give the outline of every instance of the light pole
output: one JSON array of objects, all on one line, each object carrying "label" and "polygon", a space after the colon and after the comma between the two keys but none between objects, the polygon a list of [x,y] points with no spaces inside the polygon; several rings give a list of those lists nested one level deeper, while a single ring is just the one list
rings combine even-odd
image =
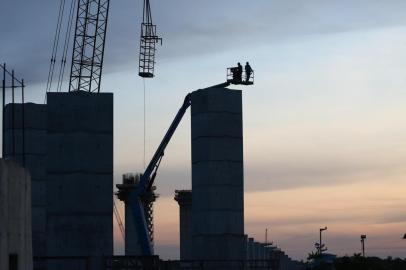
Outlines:
[{"label": "light pole", "polygon": [[319,254],[321,255],[324,250],[323,251],[322,237],[322,231],[328,230],[327,229],[327,227],[323,227],[325,228],[320,228],[319,231],[320,232],[319,237]]},{"label": "light pole", "polygon": [[364,258],[365,256],[365,243],[366,235],[361,235],[361,239],[362,249],[362,254]]},{"label": "light pole", "polygon": [[267,244],[268,240],[268,228],[266,228],[265,233],[265,244]]}]

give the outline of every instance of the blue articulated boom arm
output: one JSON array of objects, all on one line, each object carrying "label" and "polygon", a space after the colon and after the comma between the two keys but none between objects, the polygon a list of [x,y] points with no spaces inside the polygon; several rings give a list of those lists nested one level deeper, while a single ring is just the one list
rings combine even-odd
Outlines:
[{"label": "blue articulated boom arm", "polygon": [[186,111],[191,104],[191,94],[189,93],[185,98],[182,106],[179,110],[154,155],[140,179],[140,181],[136,188],[131,193],[129,199],[135,222],[139,242],[144,256],[149,256],[153,255],[152,244],[149,235],[147,227],[143,204],[141,198],[147,192],[151,190],[158,169],[166,148],[175,131],[183,117]]}]

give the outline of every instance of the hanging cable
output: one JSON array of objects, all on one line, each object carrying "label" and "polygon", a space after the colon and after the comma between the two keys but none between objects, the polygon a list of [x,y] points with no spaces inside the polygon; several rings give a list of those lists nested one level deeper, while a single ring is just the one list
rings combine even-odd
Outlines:
[{"label": "hanging cable", "polygon": [[116,219],[118,225],[123,239],[125,242],[125,228],[121,217],[115,202],[114,196],[113,198],[113,209],[114,215]]},{"label": "hanging cable", "polygon": [[[145,22],[145,16],[146,16],[147,21],[146,21],[148,24],[152,24],[152,15],[151,11],[150,4],[149,0],[145,0],[144,3],[145,1],[144,5],[146,6],[145,14],[143,17],[143,21]],[[150,34],[149,32],[148,34]]]},{"label": "hanging cable", "polygon": [[46,88],[46,92],[49,92],[51,88],[52,84],[54,69],[55,67],[56,57],[58,49],[60,36],[62,21],[63,21],[63,17],[65,5],[65,0],[61,0],[59,7],[59,11],[58,15],[57,26],[55,33],[51,57],[51,61],[48,74],[47,84]]},{"label": "hanging cable", "polygon": [[63,0],[61,16],[60,16],[58,33],[56,41],[55,52],[53,58],[54,59],[51,74],[49,86],[49,90],[47,91],[51,91],[55,66],[57,53],[58,52],[59,44],[61,29],[63,21],[65,5],[65,0]]},{"label": "hanging cable", "polygon": [[145,78],[143,78],[143,165],[145,171],[146,165],[146,89]]},{"label": "hanging cable", "polygon": [[56,90],[57,92],[61,92],[63,80],[66,64],[67,54],[70,42],[73,22],[75,6],[76,6],[76,1],[78,0],[72,0],[70,9],[69,14],[67,27],[66,29],[62,55],[60,69],[59,68],[58,82]]}]

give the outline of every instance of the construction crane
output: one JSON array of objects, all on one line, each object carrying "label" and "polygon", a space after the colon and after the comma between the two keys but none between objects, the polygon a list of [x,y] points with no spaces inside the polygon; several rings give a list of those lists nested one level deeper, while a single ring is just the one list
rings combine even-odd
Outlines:
[{"label": "construction crane", "polygon": [[[75,25],[71,67],[69,82],[69,92],[77,91],[100,92],[100,87],[102,75],[103,67],[107,28],[110,4],[110,0],[71,0],[71,6],[69,10],[69,14],[61,64],[58,79],[57,91],[61,91],[66,62],[66,58],[74,14],[76,4],[76,21]],[[139,53],[139,76],[146,78],[154,78],[156,43],[162,43],[162,38],[158,37],[156,33],[156,25],[153,24],[150,4],[149,0],[143,0],[143,16],[141,26],[140,44]],[[65,4],[67,0],[60,0],[59,12],[56,31],[55,33],[46,89],[46,92],[51,91],[62,26],[64,19]]]},{"label": "construction crane", "polygon": [[[102,73],[108,16],[109,12],[110,0],[77,0],[77,11],[69,88],[69,92],[74,91],[100,92],[100,86]],[[166,148],[184,115],[191,104],[191,95],[188,94],[155,153],[142,175],[140,175],[139,182],[129,194],[129,201],[134,218],[138,238],[143,255],[148,256],[153,255],[153,239],[150,226],[148,226],[147,218],[153,214],[145,212],[152,207],[145,207],[152,203],[154,199],[148,198],[153,192],[153,185]],[[139,76],[145,78],[154,78],[156,44],[160,42],[162,45],[162,39],[157,36],[156,31],[156,25],[153,24],[149,0],[144,0],[143,11],[143,20],[141,24],[140,50],[139,57]],[[247,75],[244,81],[240,74],[237,80],[231,75],[227,74],[227,82],[211,87],[226,87],[232,84],[253,84],[253,72],[251,78]],[[120,218],[118,219],[120,229],[123,234],[124,228]],[[119,214],[116,207],[113,208],[118,218]],[[235,74],[235,70],[231,70],[227,73]]]},{"label": "construction crane", "polygon": [[110,0],[77,0],[77,13],[72,58],[69,88],[69,92],[74,91],[100,92],[100,85],[102,74],[103,63],[106,34],[109,10]]},{"label": "construction crane", "polygon": [[143,201],[144,196],[152,191],[155,178],[156,178],[157,172],[167,146],[177,128],[185,113],[191,104],[191,96],[189,93],[185,98],[183,103],[170,126],[152,158],[145,170],[145,171],[140,177],[139,182],[131,192],[129,196],[129,202],[134,219],[139,243],[144,256],[149,256],[153,255],[153,251],[152,247],[153,243],[149,233],[146,217],[144,199]]}]

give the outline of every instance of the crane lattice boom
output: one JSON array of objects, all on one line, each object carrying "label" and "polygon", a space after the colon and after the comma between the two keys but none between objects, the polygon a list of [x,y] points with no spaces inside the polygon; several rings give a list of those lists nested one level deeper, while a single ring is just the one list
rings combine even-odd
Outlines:
[{"label": "crane lattice boom", "polygon": [[108,17],[110,0],[78,0],[76,24],[75,31],[73,49],[72,61],[70,78],[69,91],[76,91],[81,90],[89,92],[100,92],[100,85],[102,73],[104,53]]}]

